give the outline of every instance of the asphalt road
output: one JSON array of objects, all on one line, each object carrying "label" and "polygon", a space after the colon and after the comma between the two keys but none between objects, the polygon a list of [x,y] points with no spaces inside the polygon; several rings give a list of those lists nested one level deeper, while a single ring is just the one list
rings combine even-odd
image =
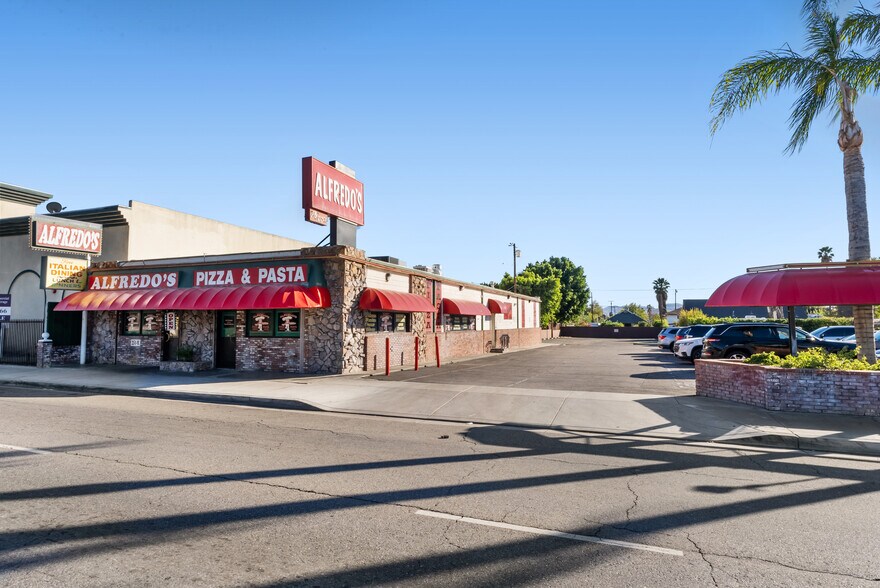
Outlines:
[{"label": "asphalt road", "polygon": [[176,401],[0,388],[0,586],[300,586],[405,585],[446,586],[877,586],[880,575],[880,461],[868,458],[819,456],[793,451],[675,444],[660,440],[585,435],[203,404]]},{"label": "asphalt road", "polygon": [[671,352],[660,350],[656,345],[644,340],[615,340],[562,338],[554,345],[484,357],[443,366],[439,369],[429,366],[417,371],[408,370],[375,377],[397,381],[415,381],[429,383],[498,386],[527,389],[542,389],[645,394],[694,395],[694,369],[690,363],[675,358]]}]

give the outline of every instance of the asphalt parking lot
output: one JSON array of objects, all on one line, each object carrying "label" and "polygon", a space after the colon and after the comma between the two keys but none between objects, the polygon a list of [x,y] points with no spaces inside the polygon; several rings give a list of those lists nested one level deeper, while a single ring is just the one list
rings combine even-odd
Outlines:
[{"label": "asphalt parking lot", "polygon": [[407,370],[375,377],[396,381],[416,381],[425,383],[503,386],[514,388],[672,395],[694,395],[694,371],[692,365],[674,357],[672,353],[659,349],[653,340],[560,338],[538,348],[488,356],[443,366],[423,368],[418,371]]}]

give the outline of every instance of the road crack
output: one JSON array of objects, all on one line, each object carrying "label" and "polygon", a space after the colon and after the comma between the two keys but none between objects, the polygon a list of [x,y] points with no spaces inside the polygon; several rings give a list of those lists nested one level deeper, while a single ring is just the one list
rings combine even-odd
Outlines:
[{"label": "road crack", "polygon": [[685,535],[687,540],[692,544],[709,568],[710,575],[713,582],[714,586],[719,586],[718,582],[715,575],[715,567],[713,563],[708,559],[707,554],[691,537],[689,533]]}]

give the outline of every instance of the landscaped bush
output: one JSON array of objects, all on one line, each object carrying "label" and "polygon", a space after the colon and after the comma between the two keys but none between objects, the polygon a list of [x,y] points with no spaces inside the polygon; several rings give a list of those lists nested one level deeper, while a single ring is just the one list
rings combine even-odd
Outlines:
[{"label": "landscaped bush", "polygon": [[668,321],[664,318],[660,318],[658,315],[657,317],[655,317],[653,321],[652,326],[657,327],[668,327],[669,325]]},{"label": "landscaped bush", "polygon": [[826,370],[880,370],[880,363],[870,365],[867,361],[858,358],[858,350],[843,350],[836,353],[831,353],[821,348],[810,348],[799,352],[796,356],[788,356],[781,358],[773,352],[757,353],[746,359],[744,363],[759,365],[775,366],[785,368],[813,369]]},{"label": "landscaped bush", "polygon": [[601,323],[601,326],[619,327],[623,327],[624,325],[623,323],[614,321],[605,321]]},{"label": "landscaped bush", "polygon": [[[757,319],[747,320],[740,317],[713,317],[707,315],[699,309],[685,310],[680,312],[678,325],[683,326],[699,324],[726,324],[731,323],[754,322],[787,324],[787,319]],[[852,325],[854,320],[850,317],[820,317],[816,318],[796,319],[796,326],[810,332],[820,327],[827,326],[831,326]]]}]

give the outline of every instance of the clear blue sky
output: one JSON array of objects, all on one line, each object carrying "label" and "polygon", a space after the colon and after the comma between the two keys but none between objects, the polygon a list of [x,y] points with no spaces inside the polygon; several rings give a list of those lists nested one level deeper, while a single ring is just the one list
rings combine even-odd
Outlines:
[{"label": "clear blue sky", "polygon": [[[314,242],[321,240],[328,230],[302,220],[300,158],[338,159],[356,170],[366,188],[366,222],[357,239],[369,255],[393,255],[412,265],[442,263],[445,275],[474,282],[496,280],[512,269],[511,240],[522,250],[521,264],[562,255],[583,266],[598,303],[655,303],[650,282],[662,275],[685,297],[705,297],[725,280],[754,265],[816,260],[816,250],[828,244],[843,261],[847,248],[841,153],[836,144],[837,124],[823,117],[800,155],[783,155],[789,136],[786,122],[793,95],[781,95],[735,119],[710,142],[708,98],[721,74],[743,57],[787,43],[801,49],[800,1],[469,2],[48,2],[36,0],[1,0],[0,181],[49,192],[71,209],[139,200]],[[864,156],[876,256],[880,231],[876,193],[880,188],[880,101],[865,96],[856,111],[865,133]]]}]

